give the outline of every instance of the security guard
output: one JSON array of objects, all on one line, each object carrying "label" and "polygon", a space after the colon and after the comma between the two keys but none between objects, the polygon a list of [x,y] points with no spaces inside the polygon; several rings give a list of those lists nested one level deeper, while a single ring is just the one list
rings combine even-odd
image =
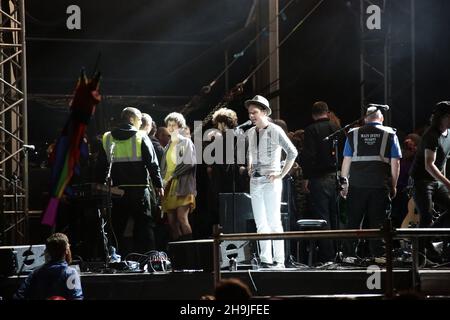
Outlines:
[{"label": "security guard", "polygon": [[157,157],[153,146],[147,135],[139,130],[141,123],[142,114],[137,108],[127,107],[121,113],[122,124],[117,128],[104,134],[102,139],[103,149],[99,156],[99,163],[101,175],[100,181],[104,181],[108,170],[108,163],[112,162],[111,172],[112,184],[125,191],[123,196],[113,200],[112,217],[112,226],[119,243],[123,245],[124,232],[130,215],[134,219],[133,234],[133,244],[132,251],[142,253],[155,249],[155,242],[153,230],[154,224],[151,211],[149,175],[158,194],[163,197],[162,181]]},{"label": "security guard", "polygon": [[[344,150],[344,158],[341,170],[341,181],[343,188],[341,195],[348,198],[347,206],[348,210],[348,229],[371,228],[380,228],[386,218],[386,211],[389,207],[390,201],[396,194],[396,188],[400,167],[401,150],[395,129],[382,125],[384,118],[382,112],[376,107],[369,107],[366,112],[365,125],[349,131]],[[369,248],[372,256],[381,256],[384,252],[381,240],[369,241]]]}]

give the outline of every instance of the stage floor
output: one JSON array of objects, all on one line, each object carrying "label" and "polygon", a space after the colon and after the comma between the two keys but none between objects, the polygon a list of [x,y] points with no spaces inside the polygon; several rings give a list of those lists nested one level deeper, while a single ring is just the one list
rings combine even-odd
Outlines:
[{"label": "stage floor", "polygon": [[[371,299],[381,299],[384,291],[385,270],[381,269],[379,285],[377,289],[377,282],[372,280],[373,273],[368,273],[366,268],[339,270],[319,270],[315,269],[301,270],[292,269],[280,270],[254,270],[221,271],[222,278],[236,277],[247,283],[255,297],[272,297],[300,299],[305,298],[334,298],[339,299],[346,298],[365,297]],[[194,272],[122,273],[109,274],[93,273],[82,273],[81,278],[85,299],[90,300],[199,300],[201,296],[213,293],[214,276],[209,272]],[[450,268],[448,269],[421,269],[419,275],[421,291],[424,295],[436,296],[450,296]],[[412,289],[412,275],[410,269],[394,269],[394,287],[397,292]],[[6,300],[10,299],[19,282],[17,276],[3,279],[0,283],[0,295]],[[373,289],[369,289],[368,282],[372,284]]]}]

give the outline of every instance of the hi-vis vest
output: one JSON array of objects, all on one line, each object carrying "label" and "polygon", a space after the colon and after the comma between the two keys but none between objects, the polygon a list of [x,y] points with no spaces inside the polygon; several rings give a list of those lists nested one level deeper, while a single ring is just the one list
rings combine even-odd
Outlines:
[{"label": "hi-vis vest", "polygon": [[143,135],[139,130],[136,134],[129,139],[123,140],[118,140],[113,138],[110,132],[106,132],[103,136],[102,141],[103,147],[107,156],[108,162],[112,161],[111,160],[111,153],[113,156],[113,163],[126,162],[135,162],[142,161],[142,156],[141,147],[142,143]]},{"label": "hi-vis vest", "polygon": [[390,175],[391,148],[394,140],[395,130],[391,128],[380,125],[367,125],[349,131],[348,139],[353,152],[350,170],[350,185],[362,187],[381,187],[385,186]]}]

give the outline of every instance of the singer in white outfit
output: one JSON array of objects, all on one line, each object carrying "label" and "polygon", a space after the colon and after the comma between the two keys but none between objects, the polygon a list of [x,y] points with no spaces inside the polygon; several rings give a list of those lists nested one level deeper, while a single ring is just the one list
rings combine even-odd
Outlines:
[{"label": "singer in white outfit", "polygon": [[[282,179],[290,170],[297,156],[297,151],[281,127],[270,122],[268,117],[271,113],[268,100],[258,95],[245,103],[250,119],[255,126],[247,131],[249,145],[248,156],[248,167],[250,178],[250,191],[253,213],[258,233],[279,233],[283,232],[280,209],[282,192]],[[272,240],[267,240],[259,241],[261,266],[283,268],[285,260],[284,247],[284,240],[273,241],[273,256],[272,252]],[[287,153],[285,164],[281,167],[281,149]]]}]

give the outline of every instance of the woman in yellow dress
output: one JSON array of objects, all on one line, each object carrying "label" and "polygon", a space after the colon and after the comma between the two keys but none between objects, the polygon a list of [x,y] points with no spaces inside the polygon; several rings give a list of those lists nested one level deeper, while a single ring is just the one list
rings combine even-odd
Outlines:
[{"label": "woman in yellow dress", "polygon": [[164,197],[162,201],[162,209],[167,215],[171,233],[172,240],[188,240],[192,239],[192,229],[190,225],[188,216],[190,212],[195,209],[196,183],[196,154],[195,147],[191,140],[181,134],[184,127],[186,127],[186,122],[182,114],[174,112],[168,115],[164,120],[171,137],[170,141],[166,147],[161,163],[161,170],[163,178],[164,192]]}]

